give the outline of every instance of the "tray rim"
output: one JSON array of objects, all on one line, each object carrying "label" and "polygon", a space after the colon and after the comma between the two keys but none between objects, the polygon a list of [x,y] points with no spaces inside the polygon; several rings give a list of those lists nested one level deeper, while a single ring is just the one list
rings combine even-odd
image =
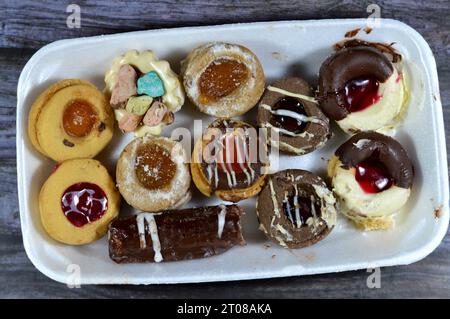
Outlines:
[{"label": "tray rim", "polygon": [[[364,23],[367,18],[351,18],[349,19],[323,19],[301,20],[290,20],[225,24],[187,27],[166,28],[126,32],[107,35],[99,35],[58,40],[45,45],[33,54],[22,70],[19,79],[17,89],[16,132],[17,168],[17,179],[21,229],[24,248],[28,258],[39,271],[51,279],[66,284],[66,274],[54,272],[45,267],[34,253],[31,242],[26,236],[26,232],[29,226],[28,222],[25,191],[26,187],[25,180],[22,174],[24,169],[24,147],[23,126],[28,124],[20,122],[24,110],[19,108],[19,101],[23,101],[24,97],[19,89],[26,80],[30,69],[38,62],[41,56],[54,49],[61,49],[61,46],[68,45],[76,41],[94,42],[100,39],[112,39],[121,37],[125,35],[144,33],[158,33],[201,30],[240,27],[252,27],[276,25],[289,25],[298,24],[307,25],[319,23]],[[440,182],[443,195],[442,208],[442,215],[437,233],[428,243],[399,257],[395,256],[388,257],[372,262],[363,262],[342,266],[338,269],[331,269],[331,266],[314,268],[314,270],[304,269],[301,274],[294,274],[285,270],[277,270],[254,273],[252,279],[246,274],[231,274],[224,278],[216,277],[205,278],[199,275],[192,277],[160,281],[156,280],[144,281],[133,278],[124,279],[119,278],[109,281],[89,280],[81,279],[81,284],[164,284],[214,282],[286,277],[291,276],[301,276],[315,274],[334,273],[368,268],[407,265],[422,260],[437,248],[443,239],[447,231],[449,223],[449,178],[442,178]],[[444,176],[448,175],[447,151],[445,139],[445,134],[442,105],[440,97],[439,83],[435,58],[429,45],[420,33],[405,23],[398,20],[381,18],[381,22],[387,24],[393,28],[403,29],[409,33],[420,49],[427,66],[428,76],[426,77],[438,98],[434,101],[435,105],[435,114],[436,146],[438,153],[439,171],[445,172]]]}]

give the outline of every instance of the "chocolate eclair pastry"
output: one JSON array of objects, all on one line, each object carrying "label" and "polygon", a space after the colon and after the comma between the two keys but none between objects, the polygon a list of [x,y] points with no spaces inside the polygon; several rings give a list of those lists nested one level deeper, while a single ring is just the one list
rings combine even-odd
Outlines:
[{"label": "chocolate eclair pastry", "polygon": [[189,189],[191,181],[187,162],[188,158],[181,143],[170,139],[166,137],[153,137],[149,135],[140,138],[136,138],[127,145],[122,152],[118,160],[116,168],[116,179],[117,185],[121,194],[128,204],[139,210],[150,212],[180,207],[190,199],[191,194]]},{"label": "chocolate eclair pastry", "polygon": [[270,176],[266,185],[258,196],[256,211],[260,224],[260,228],[270,239],[286,248],[299,248],[309,246],[321,240],[328,235],[335,225],[337,215],[335,205],[336,201],[333,194],[322,179],[318,176],[308,171],[297,169],[288,169]]},{"label": "chocolate eclair pastry", "polygon": [[202,112],[219,118],[229,118],[241,115],[245,113],[256,105],[264,90],[265,80],[263,68],[256,55],[249,49],[241,45],[219,42],[215,42],[202,45],[192,50],[186,58],[181,63],[181,72],[186,93],[191,102]]},{"label": "chocolate eclair pastry", "polygon": [[312,90],[307,82],[300,78],[292,77],[277,81],[271,85],[267,87],[265,92],[259,104],[257,117],[258,125],[268,129],[267,134],[267,141],[273,146],[287,152],[299,155],[311,152],[318,148],[322,147],[331,135],[330,131],[329,120],[318,106],[318,102],[314,99]]},{"label": "chocolate eclair pastry", "polygon": [[394,224],[393,216],[408,200],[413,182],[414,169],[408,154],[400,144],[392,138],[376,132],[361,132],[352,137],[338,148],[328,165],[328,174],[332,180],[333,190],[338,198],[341,212],[355,222],[356,226],[368,230],[392,228]]},{"label": "chocolate eclair pastry", "polygon": [[245,241],[242,237],[240,219],[244,212],[241,207],[234,205],[222,205],[207,207],[165,211],[157,214],[147,213],[140,213],[139,215],[115,220],[109,224],[109,254],[111,259],[117,263],[132,263],[174,261],[202,258],[220,254],[237,245],[245,245]]},{"label": "chocolate eclair pastry", "polygon": [[[339,50],[325,60],[320,68],[318,85],[320,105],[325,114],[331,119],[335,120],[342,129],[350,135],[360,131],[376,130],[382,132],[386,132],[394,128],[401,119],[406,107],[407,95],[403,73],[397,68],[401,67],[391,61],[385,51],[380,49],[380,44],[373,44],[366,42],[354,42],[360,45],[339,46]],[[391,55],[395,61],[399,60],[398,55]]]},{"label": "chocolate eclair pastry", "polygon": [[214,194],[223,200],[237,202],[257,194],[261,190],[269,166],[267,145],[263,138],[254,127],[244,122],[235,120],[217,119],[207,127],[201,138],[196,143],[192,154],[191,167],[191,172],[194,183],[201,192],[208,197]]}]

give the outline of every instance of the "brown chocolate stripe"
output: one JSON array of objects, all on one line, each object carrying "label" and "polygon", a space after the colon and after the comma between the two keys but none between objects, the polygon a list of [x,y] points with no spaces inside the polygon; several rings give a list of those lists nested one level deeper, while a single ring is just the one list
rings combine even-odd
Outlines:
[{"label": "brown chocolate stripe", "polygon": [[[402,188],[411,188],[414,176],[414,168],[407,153],[400,143],[388,136],[375,132],[362,132],[353,136],[343,144],[336,150],[335,154],[342,163],[344,168],[348,169],[353,167],[372,156],[376,156],[380,162],[384,164],[394,180],[395,185]],[[368,139],[367,143],[357,146],[358,141]]]},{"label": "brown chocolate stripe", "polygon": [[347,109],[344,98],[344,88],[346,83],[351,80],[359,77],[372,76],[382,83],[386,81],[392,74],[394,69],[392,63],[381,51],[374,47],[365,45],[351,47],[345,47],[338,51],[327,59],[321,66],[319,74],[319,94],[318,98],[322,109],[328,117],[338,121],[344,119],[349,113]]}]

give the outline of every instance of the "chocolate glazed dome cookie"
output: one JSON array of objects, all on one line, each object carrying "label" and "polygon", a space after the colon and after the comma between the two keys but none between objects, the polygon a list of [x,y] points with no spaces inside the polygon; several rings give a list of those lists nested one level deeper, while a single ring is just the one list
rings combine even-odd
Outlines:
[{"label": "chocolate glazed dome cookie", "polygon": [[414,174],[413,166],[407,153],[401,145],[391,137],[374,132],[363,132],[355,135],[337,149],[333,157],[328,163],[328,174],[332,180],[333,190],[338,198],[341,212],[355,222],[356,226],[368,230],[393,228],[394,222],[392,217],[407,201],[410,195]]},{"label": "chocolate glazed dome cookie", "polygon": [[331,135],[328,118],[324,114],[313,97],[313,93],[308,83],[302,79],[293,77],[280,80],[267,87],[258,108],[257,122],[260,127],[268,128],[267,135],[267,140],[269,144],[282,150],[291,153],[299,155],[310,153],[316,149],[322,147]]},{"label": "chocolate glazed dome cookie", "polygon": [[337,215],[335,206],[336,200],[324,181],[318,176],[308,171],[297,169],[288,169],[270,176],[266,185],[258,196],[256,211],[259,221],[261,230],[265,233],[267,237],[286,248],[300,248],[309,246],[321,240],[328,235],[335,225]]},{"label": "chocolate glazed dome cookie", "polygon": [[344,46],[323,62],[319,74],[319,93],[320,105],[327,116],[336,121],[341,128],[348,134],[354,134],[360,131],[367,131],[372,130],[386,133],[394,129],[401,120],[407,105],[407,95],[404,75],[401,71],[399,63],[400,56],[390,53],[393,57],[391,61],[385,53],[381,50],[382,46],[360,41],[353,41],[351,46]]}]

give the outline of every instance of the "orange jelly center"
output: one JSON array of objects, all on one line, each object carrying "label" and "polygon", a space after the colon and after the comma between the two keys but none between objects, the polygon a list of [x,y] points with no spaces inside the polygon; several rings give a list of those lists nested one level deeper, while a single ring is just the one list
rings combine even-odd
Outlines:
[{"label": "orange jelly center", "polygon": [[201,102],[206,103],[210,101],[214,101],[231,93],[245,81],[248,75],[248,69],[244,64],[234,60],[222,58],[212,62],[201,75],[199,81],[199,87],[201,95]]},{"label": "orange jelly center", "polygon": [[234,135],[227,135],[222,138],[221,145],[222,143],[222,148],[218,154],[219,169],[223,171],[232,171],[236,173],[242,173],[248,166],[245,147],[246,147],[245,142],[242,137]]},{"label": "orange jelly center", "polygon": [[137,178],[142,185],[148,189],[151,190],[161,189],[170,184],[176,172],[176,164],[171,159],[170,153],[167,150],[160,146],[155,144],[142,144],[137,150],[135,165],[135,171]]},{"label": "orange jelly center", "polygon": [[91,104],[84,100],[73,100],[67,105],[65,110],[63,114],[63,125],[64,129],[68,135],[75,137],[84,137],[90,133],[97,120],[97,114]]}]

